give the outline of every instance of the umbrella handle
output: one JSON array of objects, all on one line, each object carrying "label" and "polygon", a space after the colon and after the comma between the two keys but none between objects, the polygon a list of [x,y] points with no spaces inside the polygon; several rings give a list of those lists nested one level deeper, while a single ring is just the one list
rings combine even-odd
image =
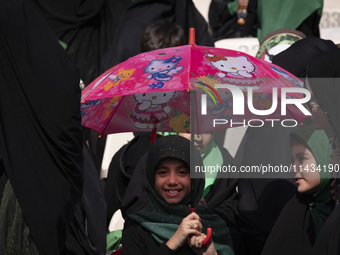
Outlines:
[{"label": "umbrella handle", "polygon": [[[210,240],[212,235],[212,229],[208,227],[207,230],[207,234],[205,239],[203,240],[202,245],[203,246],[207,244]],[[196,209],[194,208],[190,208],[190,213],[196,212]]]},{"label": "umbrella handle", "polygon": [[208,227],[207,230],[207,235],[205,239],[203,240],[202,245],[203,246],[207,244],[210,240],[212,235],[212,229]]}]

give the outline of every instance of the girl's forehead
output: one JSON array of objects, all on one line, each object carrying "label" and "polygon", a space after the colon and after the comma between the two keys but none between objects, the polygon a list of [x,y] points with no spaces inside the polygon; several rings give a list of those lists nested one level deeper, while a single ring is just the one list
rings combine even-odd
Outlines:
[{"label": "girl's forehead", "polygon": [[181,165],[185,165],[186,167],[187,163],[181,159],[173,157],[166,157],[159,160],[159,162],[157,164],[156,168],[163,167],[169,165],[174,165],[172,164]]}]

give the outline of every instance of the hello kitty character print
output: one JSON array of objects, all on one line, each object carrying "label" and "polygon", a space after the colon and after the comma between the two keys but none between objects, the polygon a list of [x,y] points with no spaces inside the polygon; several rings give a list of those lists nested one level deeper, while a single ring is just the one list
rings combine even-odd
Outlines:
[{"label": "hello kitty character print", "polygon": [[129,117],[134,121],[134,126],[139,129],[152,129],[155,124],[164,122],[169,119],[169,114],[172,108],[166,104],[171,101],[174,97],[176,93],[175,91],[164,91],[160,92],[156,92],[140,94],[136,94],[134,97],[137,103],[134,110]]},{"label": "hello kitty character print", "polygon": [[243,89],[251,86],[254,90],[258,90],[261,83],[261,80],[256,77],[254,73],[256,67],[249,60],[246,56],[242,56],[232,57],[227,56],[215,55],[207,53],[205,57],[209,61],[212,66],[220,71],[217,74],[218,78],[219,76],[223,82],[228,82],[229,84],[233,84],[237,85]]},{"label": "hello kitty character print", "polygon": [[182,58],[180,57],[173,57],[163,60],[155,60],[151,61],[147,67],[145,68],[145,72],[149,73],[149,75],[145,78],[149,79],[153,79],[158,82],[156,82],[148,85],[153,89],[158,88],[158,89],[163,87],[164,85],[164,81],[168,81],[172,79],[173,79],[172,76],[180,72],[183,68],[183,66],[177,66],[179,62]]}]

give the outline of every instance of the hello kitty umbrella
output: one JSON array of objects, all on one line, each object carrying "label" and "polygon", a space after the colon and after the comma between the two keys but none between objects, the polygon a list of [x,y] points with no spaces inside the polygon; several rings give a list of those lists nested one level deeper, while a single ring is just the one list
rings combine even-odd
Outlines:
[{"label": "hello kitty umbrella", "polygon": [[[193,127],[190,123],[195,123],[195,132],[200,133],[205,133],[229,127],[234,123],[247,124],[249,120],[274,119],[290,118],[299,121],[306,117],[306,113],[294,105],[287,105],[288,112],[283,116],[280,110],[281,105],[275,99],[281,95],[274,88],[302,88],[302,82],[297,78],[279,67],[241,52],[220,48],[197,46],[194,42],[194,30],[190,29],[190,45],[161,49],[139,54],[111,68],[97,78],[82,91],[81,105],[82,125],[95,130],[102,134],[107,134],[123,132],[150,132],[156,130],[162,132],[191,132]],[[304,96],[296,93],[291,93],[287,98],[299,98]],[[247,93],[251,93],[251,101],[245,99]],[[191,112],[195,108],[195,122]],[[250,101],[252,108],[245,107]],[[195,96],[190,96],[190,92],[195,92]],[[240,97],[240,91],[245,98]]]}]

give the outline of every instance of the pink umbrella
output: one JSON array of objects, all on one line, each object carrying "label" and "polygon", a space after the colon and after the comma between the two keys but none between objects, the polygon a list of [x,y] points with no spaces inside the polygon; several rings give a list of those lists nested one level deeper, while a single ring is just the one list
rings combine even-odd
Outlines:
[{"label": "pink umbrella", "polygon": [[[286,104],[287,112],[283,116],[280,101],[282,88],[295,88],[302,90],[302,81],[278,66],[237,51],[195,45],[192,28],[189,45],[162,49],[139,54],[111,68],[97,78],[83,90],[81,99],[82,125],[95,130],[102,134],[125,132],[148,132],[156,130],[162,132],[189,132],[193,130],[189,123],[195,123],[195,129],[199,134],[233,126],[258,122],[287,119],[294,119],[298,122],[305,118],[307,114],[300,108],[293,104]],[[298,99],[304,96],[300,91],[293,92],[289,89],[287,99]],[[195,92],[195,96],[190,98],[190,91]],[[192,114],[191,110],[195,110],[195,122]]]},{"label": "pink umbrella", "polygon": [[[302,82],[297,78],[279,67],[241,52],[225,49],[197,46],[194,42],[194,30],[191,28],[189,45],[156,50],[139,54],[111,68],[101,75],[83,90],[81,102],[82,125],[95,130],[102,134],[107,134],[123,132],[178,132],[197,133],[205,133],[241,124],[251,125],[255,122],[281,120],[287,118],[300,121],[306,117],[306,109],[293,104],[278,104],[281,94],[291,100],[309,100],[308,96],[303,99]],[[211,236],[211,228],[206,232]],[[297,90],[284,91],[284,88]]]}]

